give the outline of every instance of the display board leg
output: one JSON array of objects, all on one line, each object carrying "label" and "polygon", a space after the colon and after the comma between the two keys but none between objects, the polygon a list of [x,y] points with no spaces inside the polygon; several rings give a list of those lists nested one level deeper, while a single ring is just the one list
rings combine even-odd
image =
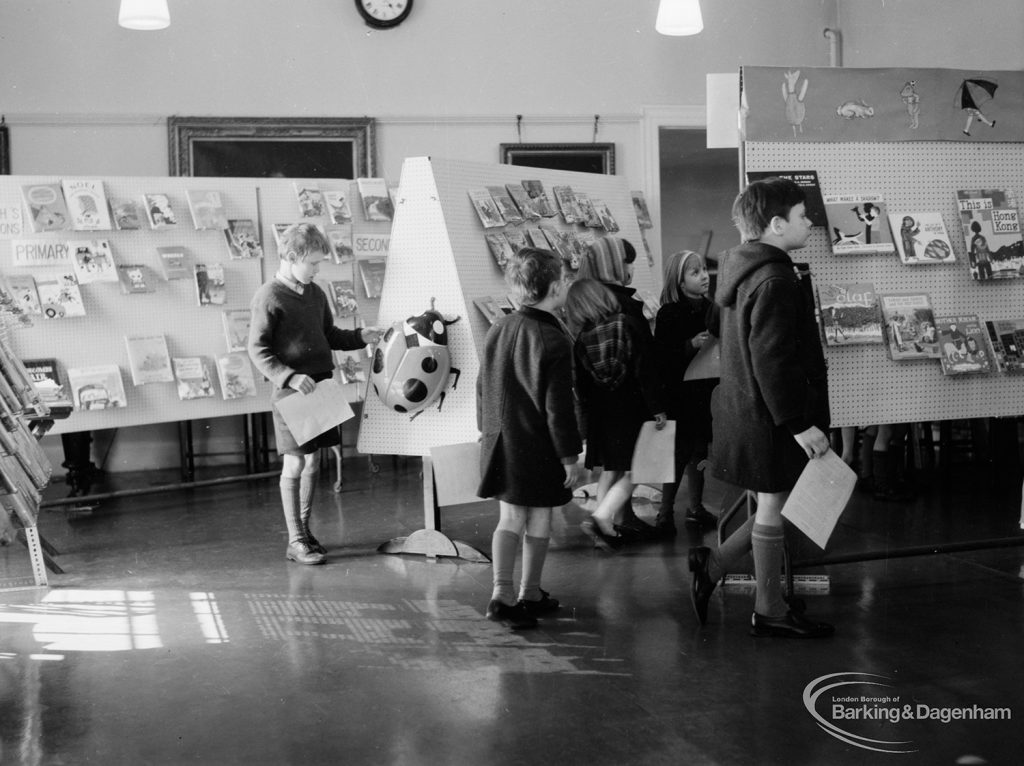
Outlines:
[{"label": "display board leg", "polygon": [[478,563],[489,563],[490,559],[484,554],[467,543],[451,539],[440,531],[440,509],[437,503],[432,462],[430,456],[424,456],[423,464],[424,528],[416,531],[405,537],[396,537],[380,545],[378,551],[384,553],[409,553],[427,556],[428,558],[447,557],[455,557]]}]

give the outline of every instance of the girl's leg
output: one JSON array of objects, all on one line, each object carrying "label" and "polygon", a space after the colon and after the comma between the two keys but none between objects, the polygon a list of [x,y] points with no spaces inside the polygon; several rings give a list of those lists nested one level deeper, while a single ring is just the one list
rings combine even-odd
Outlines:
[{"label": "girl's leg", "polygon": [[611,475],[610,483],[593,514],[593,519],[599,526],[604,534],[613,537],[618,535],[613,526],[620,521],[623,507],[632,494],[633,484],[627,471],[606,471],[602,473],[602,479],[607,474]]},{"label": "girl's leg", "polygon": [[528,507],[499,501],[500,516],[498,524],[492,536],[492,558],[493,586],[492,599],[507,605],[513,605],[517,602],[513,583],[513,573],[516,555],[526,524]]},{"label": "girl's leg", "polygon": [[540,586],[543,569],[550,542],[552,507],[529,507],[526,513],[525,535],[523,545],[523,559],[519,598],[520,602],[536,605],[547,600],[549,609],[557,608],[557,601],[549,598]]},{"label": "girl's leg", "polygon": [[708,444],[704,442],[695,445],[692,455],[686,466],[685,473],[689,496],[689,510],[686,516],[687,523],[711,527],[716,526],[718,519],[703,506],[703,495],[705,483],[704,471],[701,465],[706,459],[708,454]]}]

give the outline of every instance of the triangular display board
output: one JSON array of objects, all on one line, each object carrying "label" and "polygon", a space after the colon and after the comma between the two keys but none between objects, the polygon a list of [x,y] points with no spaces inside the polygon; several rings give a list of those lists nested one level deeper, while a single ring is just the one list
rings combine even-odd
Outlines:
[{"label": "triangular display board", "polygon": [[[633,286],[642,291],[653,291],[655,281],[648,263],[627,180],[623,177],[419,157],[404,160],[377,323],[383,328],[429,309],[433,297],[436,310],[446,315],[459,315],[461,320],[447,327],[452,366],[461,372],[456,387],[449,388],[440,410],[435,404],[414,417],[387,409],[370,388],[365,399],[357,449],[366,454],[428,455],[432,447],[475,441],[478,437],[475,394],[481,349],[490,323],[472,302],[476,298],[507,295],[502,272],[490,252],[484,234],[502,229],[484,229],[469,196],[470,190],[540,179],[553,203],[552,186],[566,185],[606,204],[621,229],[616,235],[632,242],[638,253]],[[582,226],[565,224],[559,216],[541,221],[545,227],[584,232]],[[530,223],[506,226],[524,230]],[[588,229],[599,237],[603,230]]]}]

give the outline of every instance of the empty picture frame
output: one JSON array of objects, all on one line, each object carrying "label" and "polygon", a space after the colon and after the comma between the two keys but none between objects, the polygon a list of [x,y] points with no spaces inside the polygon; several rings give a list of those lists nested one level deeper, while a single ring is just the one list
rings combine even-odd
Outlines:
[{"label": "empty picture frame", "polygon": [[180,176],[317,178],[353,179],[359,177],[374,177],[376,168],[375,123],[374,118],[257,118],[235,117],[189,117],[171,116],[168,120],[170,174]]},{"label": "empty picture frame", "polygon": [[603,174],[615,174],[615,143],[551,143],[503,144],[499,145],[501,163],[512,165]]}]

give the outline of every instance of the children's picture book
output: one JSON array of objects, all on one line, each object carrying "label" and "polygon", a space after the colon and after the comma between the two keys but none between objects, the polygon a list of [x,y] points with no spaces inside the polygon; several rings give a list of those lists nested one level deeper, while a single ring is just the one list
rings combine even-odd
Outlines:
[{"label": "children's picture book", "polygon": [[259,237],[254,222],[250,219],[228,219],[224,234],[228,248],[230,258],[234,260],[244,260],[262,258],[263,252]]},{"label": "children's picture book", "polygon": [[901,294],[879,295],[879,301],[889,354],[894,361],[922,359],[936,359],[940,356],[935,319],[929,294],[923,293],[905,293]]},{"label": "children's picture book", "polygon": [[181,246],[157,246],[156,250],[159,256],[163,276],[166,281],[190,278],[192,272],[187,265],[185,248]]},{"label": "children's picture book", "polygon": [[600,200],[593,200],[593,207],[596,212],[601,225],[607,233],[612,233],[618,232],[620,228],[609,207],[606,203]]},{"label": "children's picture book", "polygon": [[173,382],[174,378],[171,366],[171,361],[165,337],[165,335],[127,335],[125,339],[133,385],[142,385],[157,382]]},{"label": "children's picture book", "polygon": [[348,199],[348,191],[335,189],[322,191],[328,223],[333,224],[350,224],[352,220],[352,214],[350,205]]},{"label": "children's picture book", "polygon": [[228,227],[228,221],[219,191],[213,190],[200,191],[194,190],[186,190],[186,197],[195,230],[222,230]]},{"label": "children's picture book", "polygon": [[941,213],[934,211],[928,212],[893,212],[888,215],[891,232],[898,253],[902,263],[910,265],[951,263],[956,260]]},{"label": "children's picture book", "polygon": [[586,192],[578,191],[573,191],[577,205],[582,214],[582,223],[589,228],[603,228],[601,220],[598,215],[592,200]]},{"label": "children's picture book", "polygon": [[571,269],[575,271],[579,268],[579,261],[575,254],[570,232],[551,227],[541,226],[540,228],[550,244],[551,249],[555,251]]},{"label": "children's picture book", "polygon": [[895,249],[887,222],[887,213],[884,198],[878,194],[846,194],[842,195],[827,195],[823,197],[833,253],[838,255],[877,254],[893,253]]},{"label": "children's picture book", "polygon": [[32,315],[42,315],[42,309],[34,277],[28,274],[13,274],[7,277],[7,286],[12,297],[25,313]]},{"label": "children's picture book", "polygon": [[944,375],[979,374],[987,374],[993,372],[997,365],[990,355],[985,338],[985,332],[976,314],[964,315],[936,317],[940,355],[941,370]]},{"label": "children's picture book", "polygon": [[394,213],[393,206],[385,179],[381,178],[356,178],[357,188],[361,198],[365,220],[370,221],[392,221]]},{"label": "children's picture book", "polygon": [[198,305],[202,306],[209,305],[223,305],[226,301],[226,289],[225,274],[223,265],[218,263],[195,263],[194,268],[195,283]]},{"label": "children's picture book", "polygon": [[884,342],[878,300],[872,283],[821,283],[817,286],[820,314],[825,341],[828,346],[840,346],[858,344],[880,344]]},{"label": "children's picture book", "polygon": [[362,279],[365,293],[367,298],[375,299],[380,297],[383,287],[386,268],[386,259],[382,258],[370,258],[358,260],[360,274]]},{"label": "children's picture book", "polygon": [[104,239],[92,241],[81,240],[68,242],[72,260],[72,265],[79,284],[87,284],[97,282],[119,282],[119,277],[109,241]]},{"label": "children's picture book", "polygon": [[246,351],[248,342],[249,330],[251,322],[251,309],[223,309],[222,316],[227,352]]},{"label": "children's picture book", "polygon": [[323,195],[318,187],[307,183],[295,182],[294,187],[299,206],[299,211],[302,218],[321,218],[327,215],[327,210]]},{"label": "children's picture book", "polygon": [[330,225],[326,229],[326,235],[331,247],[331,252],[334,263],[339,264],[349,263],[354,259],[353,242],[353,227],[351,223]]},{"label": "children's picture book", "polygon": [[540,220],[541,216],[536,207],[533,200],[530,198],[522,184],[508,183],[505,187],[507,194],[514,202],[523,220],[530,221]]},{"label": "children's picture book", "polygon": [[367,381],[366,372],[358,351],[342,351],[338,350],[334,352],[334,357],[338,372],[338,379],[341,384],[364,383]]},{"label": "children's picture book", "polygon": [[505,225],[506,221],[493,198],[486,188],[468,189],[468,196],[481,222],[485,228],[499,228]]},{"label": "children's picture book", "polygon": [[336,315],[340,318],[355,316],[359,311],[359,306],[356,298],[354,285],[352,280],[339,280],[328,281],[329,292],[328,293],[334,305]]},{"label": "children's picture book", "polygon": [[187,400],[213,397],[215,393],[213,384],[211,363],[207,357],[196,356],[192,357],[172,357],[172,366],[177,386],[177,392],[180,400]]},{"label": "children's picture book", "polygon": [[585,224],[586,221],[584,212],[580,207],[578,197],[570,186],[564,185],[557,185],[552,187],[552,194],[559,210],[565,223],[570,224]]},{"label": "children's picture book", "polygon": [[122,293],[127,294],[136,294],[151,293],[156,291],[156,282],[155,275],[148,265],[142,264],[119,264],[117,267]]},{"label": "children's picture book", "polygon": [[43,316],[52,319],[86,316],[86,312],[81,293],[78,283],[73,273],[67,272],[37,276],[36,287]]},{"label": "children's picture book", "polygon": [[486,187],[492,198],[505,221],[511,224],[523,223],[524,218],[515,202],[504,186],[495,185]]},{"label": "children's picture book", "polygon": [[485,238],[492,256],[500,269],[504,270],[509,258],[514,254],[512,247],[507,238],[500,232],[486,232]]},{"label": "children's picture book", "polygon": [[822,194],[820,188],[818,176],[816,170],[786,171],[763,170],[759,171],[748,171],[746,173],[748,183],[773,177],[783,178],[792,181],[802,189],[805,195],[805,205],[806,213],[813,226],[826,227],[828,223]]},{"label": "children's picture book", "polygon": [[480,311],[487,320],[489,324],[493,324],[500,318],[513,310],[511,306],[503,296],[485,296],[473,299],[473,303]]},{"label": "children's picture book", "polygon": [[241,398],[248,396],[256,396],[256,383],[253,368],[247,353],[243,352],[231,352],[217,357],[216,362],[222,395],[225,400]]},{"label": "children's picture book", "polygon": [[651,218],[648,206],[643,192],[639,190],[630,191],[634,212],[638,222],[640,229],[649,229],[653,228],[653,222]]},{"label": "children's picture book", "polygon": [[993,189],[957,190],[958,206],[971,276],[979,281],[1020,277],[1024,262],[1024,243],[1022,239],[1018,210],[1014,194],[1007,189]]},{"label": "children's picture book", "polygon": [[158,230],[176,226],[178,221],[169,197],[162,193],[149,193],[143,195],[143,205],[146,216],[151,229]]},{"label": "children's picture book", "polygon": [[39,358],[21,360],[35,389],[43,403],[51,407],[69,407],[74,405],[66,384],[61,374],[57,358]]},{"label": "children's picture book", "polygon": [[986,320],[985,326],[998,369],[1002,372],[1014,373],[1019,372],[1024,372],[1024,317],[1016,319],[1008,319]]},{"label": "children's picture book", "polygon": [[527,241],[531,247],[542,249],[550,249],[551,245],[543,229],[539,227],[528,227],[525,232]]},{"label": "children's picture book", "polygon": [[525,232],[522,229],[516,228],[505,230],[501,233],[512,248],[513,254],[523,248],[529,246]]},{"label": "children's picture book", "polygon": [[558,214],[558,210],[549,197],[546,191],[542,181],[529,179],[521,182],[528,195],[533,202],[535,209],[540,216],[545,217],[553,217]]},{"label": "children's picture book", "polygon": [[34,232],[59,231],[70,228],[70,218],[60,183],[40,183],[38,184],[24,184],[21,188],[22,194],[28,213],[28,217]]},{"label": "children's picture book", "polygon": [[110,230],[112,226],[104,185],[101,180],[66,179],[61,182],[65,203],[71,218],[72,228],[77,231],[87,231]]},{"label": "children's picture book", "polygon": [[145,218],[139,203],[133,199],[125,198],[110,198],[110,212],[116,230],[136,230],[141,229]]},{"label": "children's picture book", "polygon": [[69,386],[71,390],[75,409],[92,410],[122,408],[128,405],[120,369],[117,364],[101,364],[82,367],[73,367],[66,370]]}]

